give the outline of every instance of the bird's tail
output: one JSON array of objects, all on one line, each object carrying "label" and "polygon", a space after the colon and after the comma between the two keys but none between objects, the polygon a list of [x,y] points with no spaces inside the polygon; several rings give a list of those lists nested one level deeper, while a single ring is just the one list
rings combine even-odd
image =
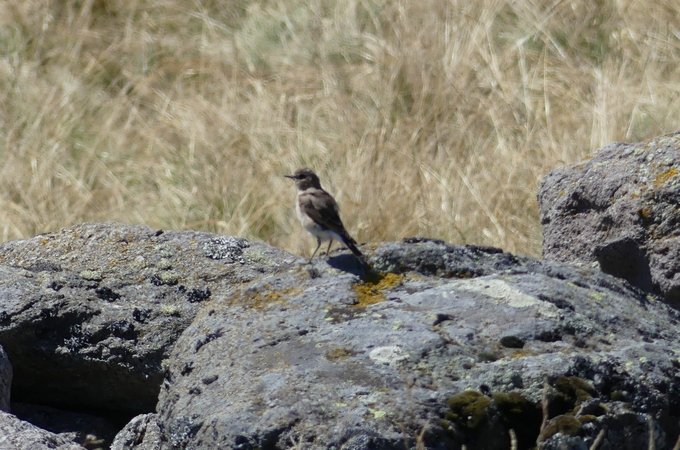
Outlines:
[{"label": "bird's tail", "polygon": [[343,240],[343,243],[354,255],[363,260],[364,256],[362,252],[358,249],[356,241],[350,236],[346,233],[345,233],[341,236]]},{"label": "bird's tail", "polygon": [[364,271],[364,275],[373,273],[373,269],[362,252],[358,249],[356,241],[345,231],[342,236],[342,241],[347,248],[355,255],[358,260]]}]

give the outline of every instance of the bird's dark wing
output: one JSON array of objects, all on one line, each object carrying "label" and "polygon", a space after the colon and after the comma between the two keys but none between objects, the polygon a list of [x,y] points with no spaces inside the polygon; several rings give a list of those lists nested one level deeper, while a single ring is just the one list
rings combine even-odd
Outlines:
[{"label": "bird's dark wing", "polygon": [[366,264],[364,256],[358,248],[355,240],[349,234],[346,230],[339,216],[339,208],[336,202],[332,196],[322,189],[308,189],[299,195],[300,209],[316,223],[326,229],[333,231],[341,238],[343,242],[360,260],[364,265]]},{"label": "bird's dark wing", "polygon": [[332,196],[322,189],[308,189],[299,196],[300,208],[306,214],[316,223],[325,228],[335,232],[342,236],[346,233],[344,226],[339,216],[339,208]]}]

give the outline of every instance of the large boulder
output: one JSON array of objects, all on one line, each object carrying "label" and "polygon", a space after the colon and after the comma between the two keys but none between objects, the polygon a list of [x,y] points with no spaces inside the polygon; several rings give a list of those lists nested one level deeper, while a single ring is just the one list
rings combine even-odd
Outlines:
[{"label": "large boulder", "polygon": [[[508,449],[514,438],[518,448],[586,449],[599,438],[600,448],[670,448],[678,434],[680,413],[679,313],[654,297],[600,271],[516,256],[491,248],[451,246],[439,241],[416,239],[364,247],[374,270],[367,272],[344,250],[311,263],[264,244],[205,233],[153,231],[145,227],[87,223],[52,234],[0,245],[0,339],[14,367],[14,413],[34,423],[32,427],[11,415],[0,416],[14,428],[0,426],[16,448],[74,448],[112,445],[115,450],[213,449],[380,449],[429,448]],[[25,429],[39,432],[44,442],[26,434]],[[111,423],[119,431],[111,443]]]},{"label": "large boulder", "polygon": [[543,228],[543,254],[545,258],[566,262],[595,266],[608,273],[625,279],[638,287],[659,294],[673,305],[680,306],[680,132],[634,144],[620,143],[609,145],[597,151],[591,160],[555,170],[542,181],[538,197],[541,211],[541,221]]},{"label": "large boulder", "polygon": [[162,365],[179,335],[191,322],[204,303],[213,297],[226,295],[243,283],[281,270],[293,260],[292,256],[278,249],[243,239],[196,232],[165,232],[144,227],[113,224],[84,224],[25,240],[8,242],[0,245],[0,340],[14,367],[13,400],[37,404],[46,404],[66,409],[104,410],[129,414],[153,411],[164,370]]},{"label": "large boulder", "polygon": [[157,420],[165,448],[304,449],[356,449],[451,448],[510,449],[512,429],[520,448],[531,448],[539,439],[542,448],[587,448],[604,429],[603,448],[646,448],[650,440],[661,449],[677,437],[680,412],[679,314],[660,302],[601,272],[521,258],[493,249],[450,246],[440,242],[412,240],[404,243],[383,245],[370,251],[376,274],[366,279],[336,268],[350,267],[350,255],[335,256],[310,268],[303,265],[244,284],[237,292],[208,302],[179,339],[169,359],[169,368],[159,399]]}]

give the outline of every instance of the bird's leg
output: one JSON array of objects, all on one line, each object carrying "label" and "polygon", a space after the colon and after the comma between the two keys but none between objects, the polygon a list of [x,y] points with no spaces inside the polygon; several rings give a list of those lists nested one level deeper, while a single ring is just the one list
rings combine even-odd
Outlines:
[{"label": "bird's leg", "polygon": [[326,257],[330,256],[329,255],[330,249],[333,242],[333,240],[332,238],[329,242],[328,247],[326,253]]},{"label": "bird's leg", "polygon": [[321,245],[321,241],[318,237],[317,240],[317,246],[315,250],[310,258],[309,263],[311,263],[315,255],[319,249]]}]

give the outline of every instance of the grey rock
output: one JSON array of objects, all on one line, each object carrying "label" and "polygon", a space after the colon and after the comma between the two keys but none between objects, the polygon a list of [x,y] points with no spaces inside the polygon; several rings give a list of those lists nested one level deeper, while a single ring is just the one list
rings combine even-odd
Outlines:
[{"label": "grey rock", "polygon": [[84,224],[25,240],[8,242],[0,245],[0,341],[15,368],[13,395],[15,400],[72,408],[103,409],[133,413],[153,411],[163,373],[162,363],[177,338],[204,303],[211,298],[229,294],[234,286],[279,270],[289,265],[293,257],[284,252],[262,244],[196,232],[165,232],[144,227],[113,224]]},{"label": "grey rock", "polygon": [[[604,407],[590,419],[594,425],[580,427],[571,449],[589,445],[602,427],[614,426],[624,413],[650,417],[665,430],[659,449],[677,432],[680,392],[678,351],[680,314],[661,302],[600,271],[516,257],[494,249],[449,246],[437,241],[416,239],[376,247],[370,260],[380,275],[369,281],[337,268],[348,262],[346,255],[337,256],[306,271],[302,266],[249,282],[228,298],[206,304],[180,338],[173,351],[157,407],[158,421],[167,448],[294,448],[323,449],[414,448],[418,444],[430,449],[451,448],[465,444],[470,448],[509,448],[509,424],[501,412],[508,392],[521,395],[532,411],[534,431],[521,434],[520,449],[534,445],[540,423],[539,407],[547,382],[555,392],[553,415],[575,414],[576,400],[562,408],[572,383],[588,383],[587,396],[607,405],[623,396],[629,411],[607,414]],[[484,386],[492,405],[475,426],[454,420],[446,405],[462,393],[476,391]],[[522,350],[502,346],[500,340],[511,334],[524,342]],[[545,435],[546,446],[551,444],[554,435]]]},{"label": "grey rock", "polygon": [[60,436],[41,429],[27,422],[21,420],[10,414],[4,412],[0,412],[0,447],[4,450],[86,450],[85,448],[72,442],[66,437]]},{"label": "grey rock", "polygon": [[111,446],[111,450],[160,450],[162,445],[162,438],[160,429],[155,414],[142,414],[132,419],[117,435]]},{"label": "grey rock", "polygon": [[[520,449],[534,447],[540,431],[542,448],[589,448],[601,431],[606,430],[600,449],[646,444],[652,434],[658,449],[670,448],[680,430],[680,312],[622,280],[596,270],[512,255],[495,248],[453,245],[421,238],[364,247],[375,272],[366,272],[352,255],[342,251],[312,264],[259,242],[195,232],[155,232],[145,227],[108,224],[84,224],[52,234],[0,245],[0,344],[4,345],[15,370],[14,400],[128,417],[129,422],[113,439],[114,450],[218,449],[397,449],[510,449],[510,429],[516,433]],[[100,435],[97,417],[81,428],[42,421],[32,411],[16,412],[62,434],[40,430],[11,416],[7,418],[65,446],[82,441],[83,434]],[[546,398],[550,428],[541,430],[541,401]],[[12,430],[14,443],[34,442]],[[66,422],[78,420],[79,414],[63,414]]]},{"label": "grey rock", "polygon": [[63,437],[88,449],[99,449],[108,448],[117,432],[119,427],[111,420],[91,414],[80,412],[67,411],[47,406],[13,402],[11,411],[13,415],[42,429]]},{"label": "grey rock", "polygon": [[12,383],[13,373],[12,367],[8,357],[1,345],[0,348],[0,411],[10,412],[10,395]]},{"label": "grey rock", "polygon": [[543,256],[548,259],[600,267],[603,271],[622,278],[643,289],[659,294],[674,306],[680,305],[680,131],[669,135],[634,144],[612,144],[597,151],[589,161],[554,170],[542,181],[538,195],[543,231]]}]

